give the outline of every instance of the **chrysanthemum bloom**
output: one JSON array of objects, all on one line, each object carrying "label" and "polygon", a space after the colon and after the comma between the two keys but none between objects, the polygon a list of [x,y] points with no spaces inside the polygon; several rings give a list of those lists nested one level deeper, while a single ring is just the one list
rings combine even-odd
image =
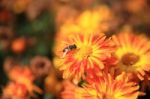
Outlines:
[{"label": "chrysanthemum bloom", "polygon": [[67,84],[64,89],[64,90],[61,95],[63,99],[94,99],[137,99],[138,95],[140,95],[140,92],[138,91],[139,87],[136,83],[132,82],[130,82],[127,76],[123,73],[120,75],[119,75],[115,78],[111,77],[113,76],[109,74],[103,75],[105,76],[98,78],[100,79],[96,81],[98,82],[93,82],[93,84],[84,86],[82,87],[78,87],[74,85],[70,84]]},{"label": "chrysanthemum bloom", "polygon": [[[86,35],[85,36],[89,35],[98,34],[104,34],[104,32],[109,31],[112,26],[112,22],[114,18],[112,13],[108,7],[104,5],[103,5],[99,7],[95,7],[92,9],[86,10],[83,12],[77,17],[72,18],[68,18],[64,24],[60,26],[60,29],[59,27],[56,35],[54,48],[53,50],[55,54],[56,51],[54,50],[60,47],[60,39],[70,38],[75,35],[82,34]],[[115,26],[114,24],[113,26]]]},{"label": "chrysanthemum bloom", "polygon": [[39,56],[35,56],[31,61],[30,66],[31,64],[31,69],[33,73],[37,78],[41,78],[47,76],[52,68],[52,65],[50,60],[46,57]]},{"label": "chrysanthemum bloom", "polygon": [[63,89],[61,93],[61,95],[62,99],[97,99],[99,98],[95,98],[97,97],[95,93],[95,90],[88,88],[84,88],[86,89],[77,86],[68,81],[65,81],[63,84]]},{"label": "chrysanthemum bloom", "polygon": [[33,84],[34,78],[34,77],[30,69],[26,67],[21,67],[17,66],[15,67],[10,71],[8,75],[10,79],[11,80],[17,83],[24,85],[30,94],[33,95],[33,91],[35,91],[39,93],[41,93],[41,91],[38,87]]},{"label": "chrysanthemum bloom", "polygon": [[132,78],[140,78],[138,79],[143,80],[147,73],[150,69],[150,61],[149,63],[150,55],[150,42],[145,36],[141,35],[136,35],[132,33],[128,32],[129,33],[121,33],[114,37],[113,38],[114,41],[118,47],[118,48],[115,53],[115,54],[119,61],[118,62],[117,69],[118,67],[121,72],[123,71],[128,73],[128,74],[132,76],[130,77],[135,76]]},{"label": "chrysanthemum bloom", "polygon": [[59,70],[63,71],[63,78],[65,78],[65,79],[73,77],[74,79],[78,80],[87,73],[88,74],[92,74],[90,75],[91,77],[93,73],[94,74],[100,75],[100,70],[104,69],[104,65],[103,61],[104,61],[108,58],[110,58],[112,53],[114,52],[115,46],[111,39],[112,38],[107,38],[103,35],[93,35],[89,36],[79,35],[75,35],[74,37],[66,39],[67,40],[62,41],[62,43],[60,42],[61,43],[59,49],[56,50],[58,57],[54,59],[54,64]]},{"label": "chrysanthemum bloom", "polygon": [[17,83],[13,82],[12,82],[8,83],[8,84],[3,90],[3,92],[2,99],[28,99],[28,92],[26,88],[27,87],[22,84]]},{"label": "chrysanthemum bloom", "polygon": [[104,6],[96,7],[90,10],[86,10],[77,17],[76,18],[68,19],[60,28],[58,35],[64,36],[65,35],[71,35],[75,33],[83,33],[85,34],[98,33],[106,31],[109,29],[110,23],[113,19],[113,15],[109,8],[108,7],[103,5]]},{"label": "chrysanthemum bloom", "polygon": [[98,7],[96,7],[92,9],[88,10],[86,10],[79,15],[78,17],[72,18],[72,17],[66,20],[63,25],[58,28],[58,33],[56,35],[56,42],[57,40],[59,45],[59,40],[66,37],[66,35],[69,36],[76,34],[81,34],[81,33],[85,35],[93,34],[98,33],[98,34],[108,30],[111,20],[112,22],[113,16],[113,15],[108,7],[103,5],[104,6]]}]

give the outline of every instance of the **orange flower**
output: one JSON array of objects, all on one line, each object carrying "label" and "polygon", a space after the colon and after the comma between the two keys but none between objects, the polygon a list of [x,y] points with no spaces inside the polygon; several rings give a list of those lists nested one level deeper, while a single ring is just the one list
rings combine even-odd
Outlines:
[{"label": "orange flower", "polygon": [[[86,10],[83,12],[78,16],[74,18],[71,18],[73,17],[67,19],[65,23],[58,28],[58,31],[56,35],[55,41],[55,45],[53,50],[56,55],[55,51],[56,52],[55,50],[61,46],[60,43],[60,39],[71,38],[75,35],[79,35],[82,34],[86,36],[92,35],[95,34],[100,35],[109,30],[110,30],[111,27],[112,29],[112,25],[111,25],[114,18],[113,15],[108,7],[104,5],[99,6],[101,7],[94,7],[93,9],[87,10]],[[114,24],[113,26],[115,26]]]},{"label": "orange flower", "polygon": [[23,12],[25,9],[26,11],[26,9],[31,1],[32,0],[15,0],[13,4],[12,3],[14,12],[19,13]]},{"label": "orange flower", "polygon": [[16,39],[12,42],[11,48],[14,53],[19,54],[25,51],[25,50],[27,46],[27,42],[25,38],[21,37]]},{"label": "orange flower", "polygon": [[112,13],[108,7],[104,5],[99,6],[101,7],[96,7],[90,10],[86,10],[79,15],[79,16],[75,18],[69,19],[60,27],[60,32],[59,30],[60,36],[62,33],[62,37],[64,35],[71,35],[73,33],[82,33],[86,34],[99,33],[106,31],[109,29],[110,23],[113,18],[113,14]]},{"label": "orange flower", "polygon": [[33,84],[34,78],[34,77],[30,69],[26,67],[21,67],[17,66],[15,67],[9,72],[9,76],[10,80],[11,80],[17,83],[24,85],[31,95],[33,94],[33,91],[37,91],[37,92],[41,93],[41,90]]},{"label": "orange flower", "polygon": [[136,35],[132,33],[128,32],[129,33],[122,33],[118,34],[116,37],[113,37],[114,42],[115,42],[118,47],[118,48],[115,53],[115,54],[119,61],[118,62],[117,68],[122,72],[122,71],[126,72],[134,78],[140,78],[138,79],[143,80],[146,75],[147,77],[146,72],[148,72],[150,69],[150,61],[149,63],[150,55],[150,42],[145,36],[141,35]]},{"label": "orange flower", "polygon": [[119,75],[115,78],[111,77],[113,76],[109,74],[102,75],[104,76],[102,78],[101,76],[97,82],[93,82],[93,84],[89,85],[83,86],[83,89],[82,87],[78,87],[74,85],[68,84],[65,87],[63,92],[62,93],[62,98],[65,99],[96,99],[137,99],[137,98],[140,93],[139,90],[138,92],[139,87],[136,83],[132,82],[130,82],[128,78],[125,74],[126,73],[121,73],[123,74]]},{"label": "orange flower", "polygon": [[65,79],[73,77],[77,81],[87,73],[92,75],[94,72],[94,74],[97,73],[97,75],[100,75],[100,72],[103,68],[104,70],[104,64],[103,62],[108,58],[110,58],[115,48],[115,47],[112,41],[111,42],[111,38],[105,39],[107,38],[103,35],[95,35],[87,36],[81,35],[77,35],[75,36],[67,39],[63,41],[62,41],[61,45],[57,51],[59,57],[55,58],[54,61],[55,66],[60,70],[63,71],[63,78],[65,78]]},{"label": "orange flower", "polygon": [[[63,84],[64,89],[61,93],[61,95],[62,99],[99,99],[97,98],[96,97],[95,93],[91,93],[94,91],[92,90],[88,90],[91,88],[87,89],[89,88],[84,88],[86,89],[77,86],[68,81],[65,81]],[[95,95],[92,95],[93,94]]]},{"label": "orange flower", "polygon": [[19,84],[14,82],[10,82],[3,90],[3,97],[7,98],[16,99],[28,99],[28,92],[26,88],[23,84]]},{"label": "orange flower", "polygon": [[[92,9],[88,10],[86,10],[83,12],[78,16],[74,18],[72,18],[72,17],[66,20],[58,29],[58,33],[56,35],[56,42],[55,46],[59,46],[59,40],[63,38],[70,37],[77,34],[91,35],[92,34],[100,34],[109,30],[107,29],[110,29],[110,25],[113,19],[114,19],[113,16],[112,12],[110,10],[107,6],[103,5],[99,6],[101,7],[96,7]],[[111,26],[112,28],[112,25]],[[54,51],[55,53],[55,50]]]}]

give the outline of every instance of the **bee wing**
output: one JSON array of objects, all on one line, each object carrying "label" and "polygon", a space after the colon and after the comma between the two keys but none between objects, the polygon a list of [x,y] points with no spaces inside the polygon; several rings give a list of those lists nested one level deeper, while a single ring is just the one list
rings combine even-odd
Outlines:
[{"label": "bee wing", "polygon": [[70,50],[66,49],[62,56],[62,58],[64,58],[68,52]]}]

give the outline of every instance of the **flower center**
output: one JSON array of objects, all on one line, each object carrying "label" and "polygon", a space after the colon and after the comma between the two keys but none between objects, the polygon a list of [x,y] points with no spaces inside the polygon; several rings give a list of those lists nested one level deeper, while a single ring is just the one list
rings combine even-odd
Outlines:
[{"label": "flower center", "polygon": [[81,59],[86,58],[90,57],[90,55],[92,52],[92,48],[88,46],[84,46],[80,48],[77,55],[76,54],[76,58],[83,60]]},{"label": "flower center", "polygon": [[129,66],[133,65],[139,61],[139,56],[134,54],[135,53],[128,53],[124,55],[121,60],[123,64]]}]

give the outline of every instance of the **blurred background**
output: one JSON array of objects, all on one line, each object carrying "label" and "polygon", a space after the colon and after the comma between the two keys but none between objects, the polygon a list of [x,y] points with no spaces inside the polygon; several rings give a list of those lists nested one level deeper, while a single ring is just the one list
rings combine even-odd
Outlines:
[{"label": "blurred background", "polygon": [[[114,34],[125,28],[131,29],[131,30],[139,33],[143,33],[149,37],[150,35],[150,0],[0,0],[0,95],[2,95],[2,91],[9,81],[9,73],[13,66],[19,66],[23,67],[25,66],[29,67],[34,75],[35,79],[33,83],[40,88],[44,90],[42,94],[36,93],[37,94],[35,99],[59,99],[59,93],[62,89],[62,83],[63,81],[60,75],[62,75],[58,71],[54,69],[52,62],[54,54],[53,47],[55,43],[55,37],[59,32],[63,32],[76,31],[76,29],[69,27],[68,23],[74,24],[78,24],[84,27],[80,32],[84,32],[91,28],[92,23],[88,23],[92,14],[97,13],[94,18],[100,18],[100,20],[93,21],[100,26],[94,31],[99,32],[104,32],[109,35]],[[146,94],[148,95],[139,98],[139,99],[148,98],[150,94]],[[81,23],[87,23],[85,25]]]}]

